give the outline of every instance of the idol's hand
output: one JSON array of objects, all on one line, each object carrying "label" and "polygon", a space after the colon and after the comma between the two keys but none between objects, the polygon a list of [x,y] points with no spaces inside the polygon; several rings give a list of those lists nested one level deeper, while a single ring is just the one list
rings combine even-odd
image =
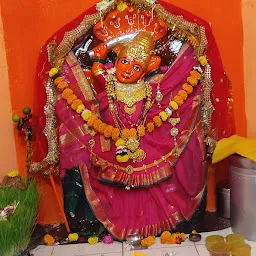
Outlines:
[{"label": "idol's hand", "polygon": [[94,48],[93,49],[94,54],[94,58],[105,59],[106,59],[108,51],[107,46],[105,43],[103,43],[99,45]]}]

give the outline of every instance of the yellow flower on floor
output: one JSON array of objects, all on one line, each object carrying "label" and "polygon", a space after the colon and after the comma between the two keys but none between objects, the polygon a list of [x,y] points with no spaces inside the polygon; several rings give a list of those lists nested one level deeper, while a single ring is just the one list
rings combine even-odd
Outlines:
[{"label": "yellow flower on floor", "polygon": [[77,233],[71,233],[68,235],[68,239],[70,242],[74,242],[78,240],[79,236]]},{"label": "yellow flower on floor", "polygon": [[95,237],[91,237],[88,239],[88,243],[91,245],[97,244],[98,242],[98,237],[94,236]]},{"label": "yellow flower on floor", "polygon": [[48,234],[44,236],[43,240],[46,245],[51,245],[51,246],[55,244],[55,239],[50,235]]},{"label": "yellow flower on floor", "polygon": [[17,170],[10,172],[6,175],[9,177],[13,177],[11,178],[19,176],[19,171]]},{"label": "yellow flower on floor", "polygon": [[131,255],[134,256],[147,256],[147,254],[143,254],[138,252],[135,252]]}]

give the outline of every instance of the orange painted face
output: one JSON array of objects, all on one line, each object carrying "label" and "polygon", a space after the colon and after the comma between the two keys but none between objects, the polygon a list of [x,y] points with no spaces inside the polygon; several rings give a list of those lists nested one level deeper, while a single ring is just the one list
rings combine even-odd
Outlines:
[{"label": "orange painted face", "polygon": [[142,64],[134,58],[125,56],[122,56],[118,59],[117,60],[115,65],[116,69],[116,76],[118,81],[122,83],[128,83],[128,84],[137,82],[140,79],[144,76],[144,72]]}]

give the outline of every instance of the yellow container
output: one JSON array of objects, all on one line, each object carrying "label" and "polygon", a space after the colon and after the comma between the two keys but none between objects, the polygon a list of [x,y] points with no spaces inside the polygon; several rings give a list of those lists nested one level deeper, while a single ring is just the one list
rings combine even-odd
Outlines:
[{"label": "yellow container", "polygon": [[223,243],[224,241],[224,237],[219,235],[210,235],[212,236],[208,236],[205,241],[206,241],[206,244],[207,248],[213,244],[218,243]]},{"label": "yellow container", "polygon": [[239,243],[244,243],[244,237],[242,235],[238,234],[230,234],[226,236],[226,241],[228,244]]},{"label": "yellow container", "polygon": [[219,242],[213,243],[207,246],[208,251],[210,252],[211,256],[228,256],[230,255],[228,245],[223,241],[221,242]]},{"label": "yellow container", "polygon": [[239,243],[237,244],[232,244],[230,247],[230,251],[232,254],[232,256],[251,256],[251,246],[245,243]]}]

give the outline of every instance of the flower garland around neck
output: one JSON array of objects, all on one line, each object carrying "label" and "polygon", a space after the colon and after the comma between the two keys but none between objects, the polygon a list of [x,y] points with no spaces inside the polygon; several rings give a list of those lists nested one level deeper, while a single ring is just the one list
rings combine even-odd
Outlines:
[{"label": "flower garland around neck", "polygon": [[[63,99],[65,99],[72,109],[78,113],[85,122],[87,122],[88,127],[92,129],[97,133],[104,135],[105,138],[115,140],[116,152],[116,160],[121,163],[124,163],[130,160],[137,161],[141,161],[145,159],[145,152],[139,147],[140,143],[139,142],[140,138],[144,137],[146,133],[152,133],[154,129],[162,126],[162,123],[167,121],[172,116],[173,112],[178,110],[178,108],[182,106],[192,92],[194,87],[198,84],[201,78],[202,71],[201,67],[194,67],[187,79],[187,83],[182,84],[182,89],[170,100],[169,105],[164,111],[160,111],[158,115],[154,116],[152,121],[146,124],[142,123],[135,128],[126,128],[122,129],[108,124],[104,122],[96,115],[86,108],[81,99],[79,99],[69,87],[68,83],[61,75],[61,69],[56,67],[49,70],[49,77],[53,80],[53,84],[61,94]],[[207,64],[207,60],[205,56],[201,56],[198,60],[203,67]],[[171,130],[171,136],[177,136],[176,132],[172,134]]]}]

